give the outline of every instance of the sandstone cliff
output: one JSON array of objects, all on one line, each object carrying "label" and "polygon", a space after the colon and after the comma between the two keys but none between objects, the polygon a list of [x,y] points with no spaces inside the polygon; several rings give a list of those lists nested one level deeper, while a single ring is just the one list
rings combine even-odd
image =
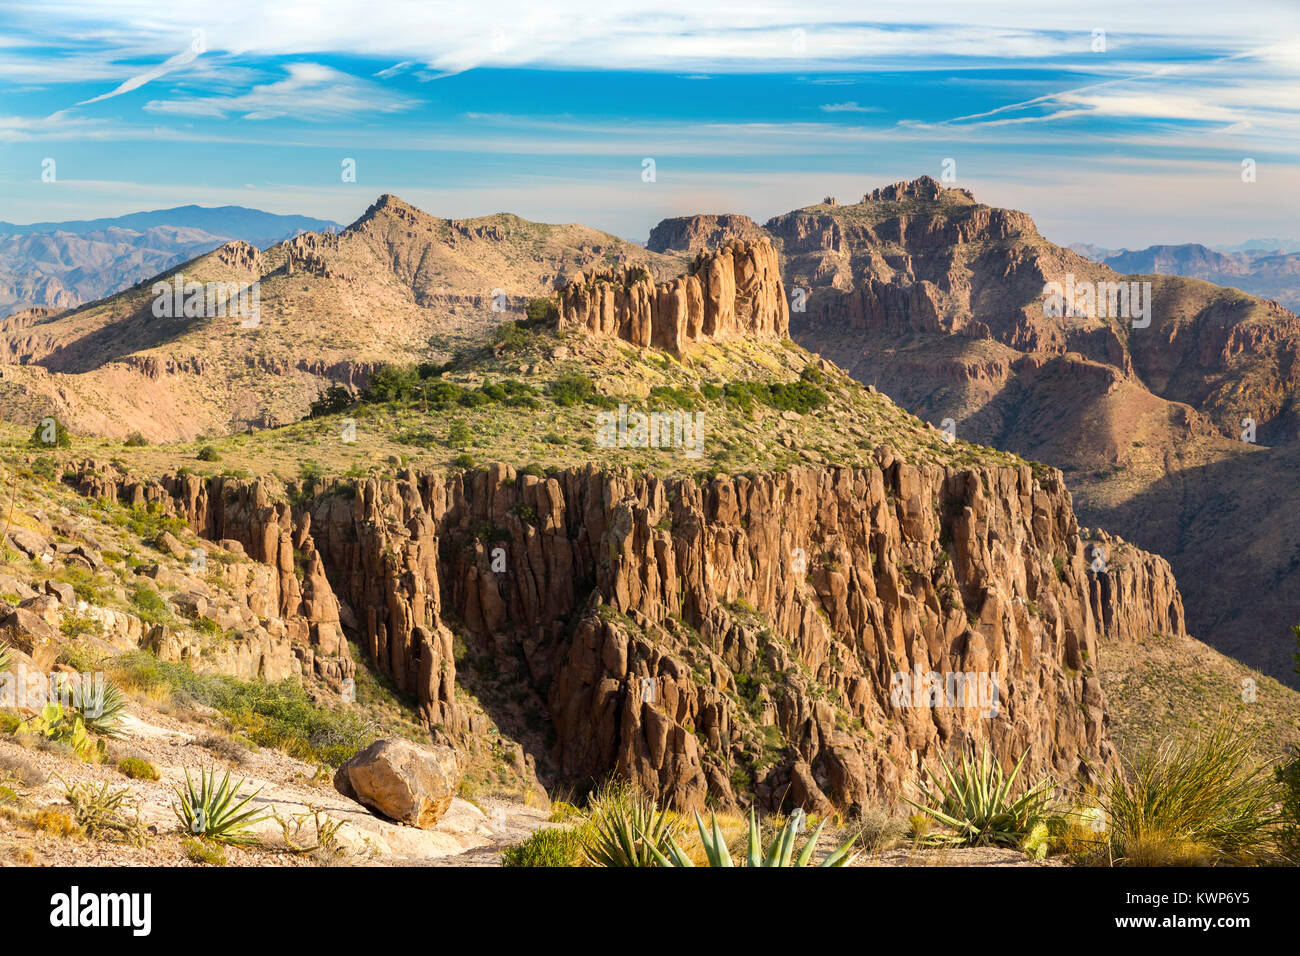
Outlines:
[{"label": "sandstone cliff", "polygon": [[748,243],[739,239],[711,254],[699,253],[686,274],[657,285],[644,268],[634,267],[611,273],[578,274],[560,293],[560,325],[576,326],[594,334],[622,339],[642,347],[653,346],[679,354],[693,344],[708,341],[722,341],[739,336],[784,337],[789,328],[789,308],[780,276],[778,254],[769,242],[763,239]]},{"label": "sandstone cliff", "polygon": [[[481,730],[457,699],[456,634],[547,716],[551,739],[532,755],[551,780],[579,784],[615,771],[681,808],[701,807],[708,796],[725,805],[754,797],[768,807],[851,807],[896,799],[936,753],[988,741],[999,758],[1014,759],[1027,750],[1029,772],[1086,779],[1114,762],[1103,696],[1093,669],[1103,628],[1179,631],[1148,585],[1099,586],[1058,471],[1003,467],[957,470],[908,464],[881,447],[874,468],[803,468],[757,476],[666,480],[591,467],[541,477],[498,465],[478,471],[338,481],[316,488],[305,508],[272,503],[261,483],[184,477],[151,482],[81,478],[83,492],[157,502],[186,517],[200,535],[240,540],[251,554],[279,569],[275,594],[281,608],[299,607],[300,635],[322,658],[332,648],[338,621],[355,632],[372,661],[416,700],[421,719],[448,740]],[[895,692],[902,675],[996,681],[996,700],[938,698],[939,707]],[[305,580],[293,574],[293,553],[310,556]]]}]

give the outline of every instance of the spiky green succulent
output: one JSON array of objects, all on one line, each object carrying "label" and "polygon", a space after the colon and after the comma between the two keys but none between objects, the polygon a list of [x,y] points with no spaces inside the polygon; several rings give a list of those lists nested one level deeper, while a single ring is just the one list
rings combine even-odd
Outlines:
[{"label": "spiky green succulent", "polygon": [[82,678],[74,698],[79,712],[88,730],[109,737],[117,737],[121,735],[121,717],[125,709],[125,698],[120,689],[110,681],[93,681]]},{"label": "spiky green succulent", "polygon": [[653,800],[624,786],[609,784],[590,801],[589,835],[586,851],[589,861],[594,865],[608,867],[648,867],[657,865],[656,852],[662,855],[681,828],[681,820],[665,809],[658,809]]},{"label": "spiky green succulent", "polygon": [[931,844],[1020,846],[1032,832],[1034,827],[1045,815],[1054,785],[1050,780],[1043,780],[1029,787],[1017,797],[1010,796],[1029,750],[1023,753],[1009,774],[1004,772],[986,744],[979,761],[968,751],[958,766],[939,756],[942,775],[929,771],[920,783],[922,801],[906,801],[947,827],[949,832],[931,832],[922,841]]},{"label": "spiky green succulent", "polygon": [[[740,865],[751,867],[806,867],[810,865],[826,820],[821,820],[796,857],[794,853],[798,827],[792,820],[786,822],[765,851],[761,845],[760,828],[754,811],[751,807],[749,825],[747,851]],[[707,830],[697,811],[695,817],[701,840],[709,867],[732,867],[737,865],[733,860],[715,815],[711,819],[711,827]],[[695,865],[675,841],[669,839],[667,855],[654,851],[659,865],[665,867],[691,867]],[[850,864],[856,855],[851,853],[854,840],[850,840],[831,853],[817,865],[821,867],[840,867]]]},{"label": "spiky green succulent", "polygon": [[216,841],[241,844],[254,842],[255,837],[246,831],[248,827],[266,818],[266,814],[258,808],[243,810],[245,806],[260,793],[260,789],[240,799],[244,780],[230,785],[230,771],[226,772],[220,784],[216,783],[215,768],[201,771],[197,789],[187,769],[185,773],[186,790],[174,789],[181,803],[172,807],[184,832]]}]

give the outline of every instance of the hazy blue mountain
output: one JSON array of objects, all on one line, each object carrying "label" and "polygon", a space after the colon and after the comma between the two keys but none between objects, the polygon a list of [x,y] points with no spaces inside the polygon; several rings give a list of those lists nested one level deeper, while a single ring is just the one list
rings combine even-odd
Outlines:
[{"label": "hazy blue mountain", "polygon": [[28,306],[72,307],[107,296],[230,241],[241,239],[263,248],[304,231],[335,231],[342,227],[332,221],[297,215],[280,215],[239,206],[205,207],[190,205],[102,219],[35,223],[22,225],[0,222],[0,316]]}]

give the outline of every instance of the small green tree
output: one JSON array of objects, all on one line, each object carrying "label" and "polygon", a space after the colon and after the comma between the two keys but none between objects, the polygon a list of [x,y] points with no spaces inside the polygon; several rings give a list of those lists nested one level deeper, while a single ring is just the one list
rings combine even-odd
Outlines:
[{"label": "small green tree", "polygon": [[52,417],[46,417],[37,423],[29,443],[35,447],[52,448],[71,448],[71,437],[65,426]]},{"label": "small green tree", "polygon": [[391,364],[382,366],[371,375],[369,386],[370,399],[375,402],[406,401],[412,397],[419,379],[418,372],[414,366],[400,366]]}]

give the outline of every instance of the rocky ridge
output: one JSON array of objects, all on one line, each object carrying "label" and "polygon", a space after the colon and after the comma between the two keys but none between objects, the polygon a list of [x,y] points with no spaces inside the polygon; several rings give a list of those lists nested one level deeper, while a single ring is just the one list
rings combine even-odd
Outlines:
[{"label": "rocky ridge", "polygon": [[[525,759],[555,781],[583,781],[616,771],[680,807],[700,807],[707,797],[731,805],[751,794],[768,806],[851,807],[898,797],[935,752],[987,740],[1003,759],[1027,755],[1031,771],[1084,779],[1112,765],[1104,699],[1091,668],[1104,627],[1180,630],[1177,590],[1109,583],[1093,573],[1059,473],[1019,468],[955,470],[907,464],[882,447],[874,469],[801,468],[778,474],[667,481],[592,467],[541,477],[500,465],[461,474],[411,474],[321,485],[300,509],[266,502],[264,489],[213,479],[208,490],[186,477],[118,486],[186,517],[197,532],[247,542],[253,554],[282,566],[285,542],[313,555],[311,634],[334,615],[356,631],[373,662],[418,701],[419,718],[448,742],[479,730],[456,698],[458,634],[546,708],[555,742]],[[998,674],[998,715],[991,720],[974,707],[901,707],[893,703],[894,674]],[[1127,579],[1172,586],[1160,561],[1133,551]],[[294,584],[285,583],[279,599],[293,601]]]}]

